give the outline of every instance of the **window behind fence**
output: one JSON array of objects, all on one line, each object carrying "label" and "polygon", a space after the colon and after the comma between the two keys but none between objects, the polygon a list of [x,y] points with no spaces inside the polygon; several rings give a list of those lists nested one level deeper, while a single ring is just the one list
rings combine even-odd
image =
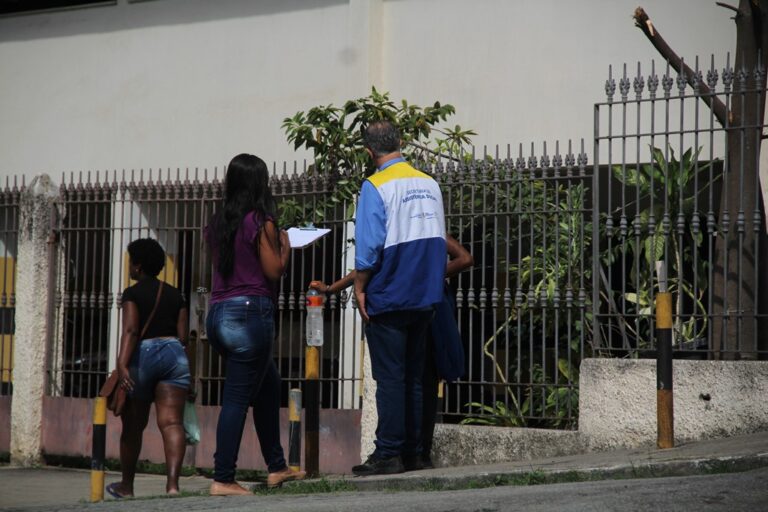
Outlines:
[{"label": "window behind fence", "polygon": [[11,395],[13,385],[13,350],[15,326],[14,320],[15,308],[15,296],[17,245],[19,222],[19,198],[20,190],[15,184],[11,188],[7,180],[4,189],[0,190],[0,395]]}]

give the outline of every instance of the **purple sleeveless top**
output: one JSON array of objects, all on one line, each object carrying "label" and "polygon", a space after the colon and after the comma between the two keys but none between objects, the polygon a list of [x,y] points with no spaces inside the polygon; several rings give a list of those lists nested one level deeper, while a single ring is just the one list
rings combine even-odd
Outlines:
[{"label": "purple sleeveless top", "polygon": [[213,264],[213,272],[211,297],[210,302],[215,303],[239,296],[266,296],[275,299],[275,288],[264,273],[257,251],[259,230],[262,224],[257,213],[253,211],[245,215],[235,236],[234,251],[234,265],[232,274],[226,278],[221,275],[217,269],[218,259],[218,248],[212,235],[213,226],[209,224],[205,230],[205,237],[212,254]]}]

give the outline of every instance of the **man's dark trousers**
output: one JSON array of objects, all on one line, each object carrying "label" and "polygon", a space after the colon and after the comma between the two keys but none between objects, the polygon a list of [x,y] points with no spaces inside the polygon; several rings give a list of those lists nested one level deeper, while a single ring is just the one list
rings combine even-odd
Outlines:
[{"label": "man's dark trousers", "polygon": [[372,362],[372,375],[377,384],[376,396],[378,417],[375,456],[386,459],[397,455],[410,456],[421,455],[422,391],[422,379],[425,351],[425,337],[434,313],[430,310],[409,310],[388,312],[372,316],[366,328],[366,336]]}]

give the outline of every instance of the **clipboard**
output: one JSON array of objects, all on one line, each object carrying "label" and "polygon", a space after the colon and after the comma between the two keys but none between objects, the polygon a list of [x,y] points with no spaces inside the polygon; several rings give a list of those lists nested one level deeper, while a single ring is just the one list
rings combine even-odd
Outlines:
[{"label": "clipboard", "polygon": [[290,244],[292,249],[298,249],[305,248],[329,233],[331,230],[326,228],[306,227],[296,228],[298,227],[292,227],[287,230]]}]

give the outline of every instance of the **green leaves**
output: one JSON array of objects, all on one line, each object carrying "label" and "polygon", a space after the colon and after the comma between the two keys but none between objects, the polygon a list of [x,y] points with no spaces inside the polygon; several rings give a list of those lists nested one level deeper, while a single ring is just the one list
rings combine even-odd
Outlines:
[{"label": "green leaves", "polygon": [[[702,193],[722,176],[713,174],[712,162],[699,162],[700,149],[688,148],[679,160],[669,144],[665,149],[650,147],[651,163],[634,166],[612,166],[613,177],[623,184],[630,198],[629,203],[611,213],[615,229],[617,216],[624,214],[634,216],[628,219],[632,225],[623,237],[618,229],[613,232],[610,252],[607,248],[600,257],[607,267],[623,261],[629,266],[625,289],[620,293],[608,289],[609,296],[616,297],[619,310],[640,317],[631,323],[620,318],[623,328],[620,334],[630,333],[639,349],[648,344],[652,336],[650,321],[642,321],[642,317],[651,318],[654,290],[654,266],[656,261],[666,261],[670,291],[678,297],[675,326],[675,343],[691,340],[706,332],[706,313],[696,317],[695,312],[704,310],[700,300],[706,292],[708,263],[695,255],[704,241],[700,209]],[[693,305],[694,312],[684,312],[681,304]],[[663,222],[665,215],[671,224],[665,234]],[[676,228],[678,221],[685,224],[682,234]],[[698,221],[698,228],[694,229],[694,221]]]},{"label": "green leaves", "polygon": [[639,183],[641,190],[647,191],[649,184],[644,173],[632,168],[624,168],[620,165],[614,165],[612,169],[615,177],[629,186],[637,186]]},{"label": "green leaves", "polygon": [[[547,418],[547,425],[569,429],[576,420],[578,408],[578,369],[575,363],[561,357],[557,362],[557,370],[562,378],[558,384],[553,383],[552,379],[546,378],[542,367],[538,364],[533,365],[532,383],[540,385],[526,387],[526,398],[520,407],[519,412],[515,409],[509,408],[503,401],[496,401],[491,405],[475,402],[466,403],[470,416],[461,421],[461,424],[476,424],[493,426],[514,427],[529,426],[524,417],[530,415],[541,418]],[[507,391],[510,397],[514,397],[512,389],[508,387]],[[563,385],[562,380],[566,381],[568,385]]]},{"label": "green leaves", "polygon": [[[305,112],[299,112],[283,120],[282,128],[289,143],[293,143],[295,149],[304,148],[313,152],[314,164],[308,171],[312,174],[340,175],[344,178],[337,181],[327,199],[315,207],[303,210],[295,205],[287,205],[284,209],[288,217],[298,218],[302,216],[304,221],[321,222],[325,210],[352,201],[367,171],[372,170],[373,166],[363,144],[361,128],[374,120],[390,120],[400,128],[403,144],[403,153],[409,160],[428,161],[433,160],[436,154],[460,154],[471,142],[470,137],[476,135],[473,130],[464,130],[458,124],[453,128],[442,129],[438,126],[456,112],[452,105],[435,102],[430,106],[422,107],[408,103],[405,99],[395,103],[387,92],[381,92],[373,87],[369,96],[348,100],[340,108],[331,104],[314,107]],[[355,205],[348,205],[346,209],[347,218],[351,220]]]},{"label": "green leaves", "polygon": [[465,405],[469,408],[471,414],[474,408],[475,414],[464,419],[459,424],[474,424],[507,427],[518,427],[525,426],[525,422],[523,415],[527,413],[527,409],[521,411],[521,414],[507,407],[505,403],[501,401],[496,401],[492,407],[478,402],[471,402]]},{"label": "green leaves", "polygon": [[643,245],[645,256],[645,261],[649,268],[653,268],[655,262],[664,259],[665,247],[665,237],[662,232],[657,232],[652,235],[645,237]]}]

